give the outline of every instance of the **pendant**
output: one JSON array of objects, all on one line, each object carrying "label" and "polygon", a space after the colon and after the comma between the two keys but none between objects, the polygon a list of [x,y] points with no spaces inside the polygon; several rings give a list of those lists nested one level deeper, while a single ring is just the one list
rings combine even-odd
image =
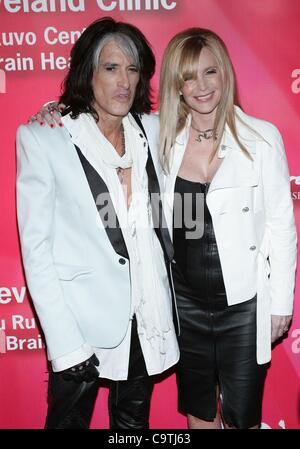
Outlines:
[{"label": "pendant", "polygon": [[197,138],[195,138],[196,141],[200,142],[203,140],[200,138],[203,138],[207,140],[213,138],[216,140],[216,135],[214,129],[207,129],[209,130],[202,131],[198,131],[198,135]]},{"label": "pendant", "polygon": [[120,167],[117,168],[117,173],[120,183],[123,184],[123,179],[124,169]]}]

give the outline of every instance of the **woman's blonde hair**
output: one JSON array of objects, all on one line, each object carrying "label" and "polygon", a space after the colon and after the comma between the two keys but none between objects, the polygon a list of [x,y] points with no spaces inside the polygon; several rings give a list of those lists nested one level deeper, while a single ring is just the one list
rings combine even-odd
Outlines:
[{"label": "woman's blonde hair", "polygon": [[185,125],[190,109],[180,94],[182,88],[186,80],[197,79],[197,72],[200,52],[204,47],[210,50],[216,59],[221,74],[222,84],[222,95],[217,110],[214,127],[217,131],[217,137],[214,143],[214,148],[211,157],[212,161],[220,143],[227,122],[235,140],[247,157],[251,158],[246,148],[241,142],[237,134],[235,119],[234,105],[238,103],[234,70],[226,47],[223,41],[212,31],[200,28],[190,28],[174,36],[169,43],[164,53],[161,69],[160,83],[160,155],[162,164],[166,171],[169,171],[170,163],[170,154],[176,138]]}]

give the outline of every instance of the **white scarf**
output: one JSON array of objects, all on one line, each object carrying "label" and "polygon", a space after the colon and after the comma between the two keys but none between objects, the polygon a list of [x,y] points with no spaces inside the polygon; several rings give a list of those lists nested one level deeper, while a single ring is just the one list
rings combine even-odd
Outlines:
[{"label": "white scarf", "polygon": [[[131,122],[132,118],[127,116],[122,120],[125,137],[125,155],[120,157],[115,149],[100,131],[91,115],[82,114],[70,123],[73,143],[76,143],[106,183],[112,199],[129,254],[132,285],[136,292],[135,311],[138,317],[138,334],[146,334],[146,339],[151,343],[152,339],[159,338],[160,351],[164,353],[164,346],[165,334],[171,330],[172,316],[170,312],[170,294],[168,282],[162,280],[162,273],[166,273],[163,252],[159,243],[153,227],[152,213],[148,189],[148,177],[145,169],[148,156],[147,146],[143,148],[140,133]],[[132,166],[131,178],[132,182],[132,200],[128,211],[125,203],[123,190],[115,168],[121,167],[126,168]],[[64,120],[64,122],[68,129],[68,121]],[[74,141],[74,131],[76,135]]]},{"label": "white scarf", "polygon": [[[99,156],[107,166],[117,169],[119,167],[124,169],[132,167],[132,159],[131,150],[130,146],[125,144],[125,154],[122,156],[119,155],[111,143],[104,137],[96,124],[94,119],[91,115],[87,114],[80,114],[80,125],[85,129],[85,133],[89,134],[91,140],[93,140],[96,149],[99,153],[98,157]],[[124,128],[125,140],[126,143],[126,133]]]}]

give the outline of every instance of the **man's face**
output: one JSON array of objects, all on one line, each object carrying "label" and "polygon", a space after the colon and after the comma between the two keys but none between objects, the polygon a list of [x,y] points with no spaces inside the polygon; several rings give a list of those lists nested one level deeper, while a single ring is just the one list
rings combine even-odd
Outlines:
[{"label": "man's face", "polygon": [[101,51],[98,70],[93,73],[92,84],[95,99],[93,106],[99,114],[102,120],[119,117],[123,117],[127,115],[133,103],[135,97],[136,89],[140,76],[137,68],[133,61],[122,50],[114,40],[106,44]]}]

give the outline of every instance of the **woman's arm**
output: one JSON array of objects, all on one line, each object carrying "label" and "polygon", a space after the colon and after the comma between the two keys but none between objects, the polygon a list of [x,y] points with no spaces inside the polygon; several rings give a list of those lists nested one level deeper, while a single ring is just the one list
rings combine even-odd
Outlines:
[{"label": "woman's arm", "polygon": [[275,126],[268,124],[266,139],[271,145],[264,144],[264,149],[262,157],[262,172],[266,220],[266,230],[268,238],[269,255],[269,259],[271,271],[269,282],[271,301],[272,327],[272,342],[281,337],[288,329],[291,319],[293,310],[297,238],[290,187],[290,180],[287,161],[283,142],[280,134]]}]

